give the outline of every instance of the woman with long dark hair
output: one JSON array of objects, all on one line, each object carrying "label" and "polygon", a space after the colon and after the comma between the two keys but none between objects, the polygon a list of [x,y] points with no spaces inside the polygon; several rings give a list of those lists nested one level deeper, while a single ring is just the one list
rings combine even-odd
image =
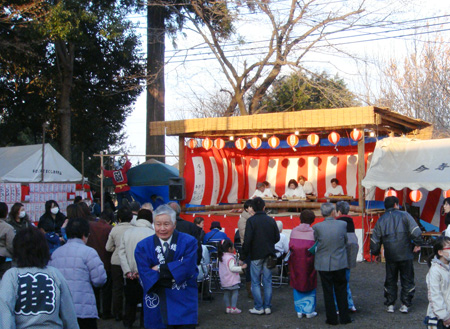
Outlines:
[{"label": "woman with long dark hair", "polygon": [[38,227],[44,225],[44,226],[53,228],[54,232],[61,236],[61,228],[65,221],[66,217],[60,210],[60,208],[57,202],[53,200],[48,200],[45,204],[45,213],[40,217]]},{"label": "woman with long dark hair", "polygon": [[71,294],[67,284],[61,273],[55,268],[47,265],[50,258],[49,250],[44,234],[32,226],[18,232],[13,241],[13,258],[17,266],[10,269],[5,273],[0,284],[0,328],[7,328],[78,328],[77,320]]}]

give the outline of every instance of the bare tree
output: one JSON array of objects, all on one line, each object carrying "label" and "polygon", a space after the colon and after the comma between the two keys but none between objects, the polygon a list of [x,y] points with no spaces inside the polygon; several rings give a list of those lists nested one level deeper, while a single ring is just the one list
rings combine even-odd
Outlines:
[{"label": "bare tree", "polygon": [[[284,67],[301,68],[306,55],[314,51],[337,50],[336,43],[331,37],[337,33],[370,27],[386,21],[389,15],[381,16],[367,11],[367,1],[340,1],[310,0],[283,2],[273,2],[262,0],[257,0],[249,2],[245,2],[246,7],[238,2],[233,7],[228,3],[228,14],[233,18],[232,22],[237,22],[253,14],[257,14],[259,23],[268,22],[265,26],[268,30],[261,31],[261,36],[266,36],[264,41],[259,42],[257,51],[249,52],[249,44],[244,41],[252,37],[245,34],[253,32],[245,29],[240,30],[231,38],[223,38],[208,21],[208,17],[204,12],[210,13],[210,6],[205,10],[205,2],[191,1],[196,14],[191,21],[216,58],[229,84],[231,97],[227,107],[226,115],[232,115],[237,107],[241,115],[260,113],[261,99],[275,81]],[[204,25],[198,23],[197,18],[201,18]],[[251,47],[255,48],[254,42]]]},{"label": "bare tree", "polygon": [[431,122],[434,126],[433,137],[450,137],[450,45],[440,37],[423,43],[417,43],[412,51],[402,60],[391,59],[379,67],[382,77],[378,96],[373,102],[379,106],[385,106],[403,114]]}]

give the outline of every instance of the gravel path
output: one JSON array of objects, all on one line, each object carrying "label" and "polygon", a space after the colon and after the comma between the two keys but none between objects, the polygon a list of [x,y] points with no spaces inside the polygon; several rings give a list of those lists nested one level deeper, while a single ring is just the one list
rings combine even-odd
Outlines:
[{"label": "gravel path", "polygon": [[[401,302],[397,301],[395,314],[388,314],[385,310],[383,292],[383,286],[385,274],[384,263],[360,263],[352,270],[351,279],[351,288],[354,301],[358,311],[352,314],[354,322],[345,326],[345,328],[393,328],[400,329],[425,328],[422,322],[425,316],[428,303],[427,298],[427,292],[425,279],[428,269],[427,265],[420,265],[415,261],[416,294],[408,315],[397,312]],[[311,319],[298,319],[293,304],[292,290],[288,285],[273,289],[272,307],[273,313],[269,315],[253,315],[248,313],[248,309],[253,307],[253,302],[247,298],[246,290],[241,287],[238,303],[238,307],[244,311],[237,315],[225,314],[222,298],[222,294],[214,294],[213,302],[201,301],[199,308],[199,328],[302,328],[321,328],[334,327],[325,324],[325,312],[321,287],[319,279],[317,306],[318,317]],[[124,328],[122,324],[113,320],[104,321],[99,319],[99,329],[113,329]],[[138,323],[133,327],[138,328]]]}]

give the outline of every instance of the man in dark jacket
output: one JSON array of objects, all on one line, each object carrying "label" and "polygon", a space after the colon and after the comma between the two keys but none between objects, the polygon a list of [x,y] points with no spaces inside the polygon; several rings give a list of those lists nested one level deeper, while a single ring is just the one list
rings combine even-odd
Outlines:
[{"label": "man in dark jacket", "polygon": [[[423,242],[420,229],[411,215],[404,211],[399,211],[399,199],[393,195],[385,199],[384,203],[386,211],[378,220],[372,232],[371,242],[370,247],[372,255],[376,256],[380,254],[381,245],[383,243],[386,262],[385,296],[386,300],[387,312],[394,313],[394,305],[397,298],[397,285],[398,275],[400,271],[401,291],[401,298],[402,305],[399,311],[403,313],[407,313],[415,292],[413,261],[414,256],[413,252],[421,250],[417,245],[421,245]],[[412,242],[416,245],[414,251]]]},{"label": "man in dark jacket", "polygon": [[197,239],[198,243],[197,248],[197,265],[199,265],[202,257],[201,236],[201,230],[198,226],[191,222],[185,220],[180,217],[181,212],[181,208],[178,203],[174,201],[171,201],[167,204],[176,212],[176,227],[177,231],[188,234],[192,236]]},{"label": "man in dark jacket", "polygon": [[177,231],[185,233],[190,235],[194,237],[198,240],[200,236],[200,233],[201,229],[193,223],[185,220],[180,217],[181,209],[178,203],[173,201],[172,201],[167,204],[176,212],[176,227]]},{"label": "man in dark jacket", "polygon": [[[251,272],[252,292],[254,299],[254,307],[248,311],[253,314],[271,314],[272,281],[272,275],[271,271],[267,266],[267,257],[270,256],[276,257],[275,244],[279,241],[280,237],[279,231],[275,220],[264,212],[265,206],[264,200],[259,197],[253,198],[253,209],[256,213],[247,220],[243,248],[243,259],[250,254],[251,263],[250,270]],[[263,277],[264,301],[261,296],[261,272]]]}]

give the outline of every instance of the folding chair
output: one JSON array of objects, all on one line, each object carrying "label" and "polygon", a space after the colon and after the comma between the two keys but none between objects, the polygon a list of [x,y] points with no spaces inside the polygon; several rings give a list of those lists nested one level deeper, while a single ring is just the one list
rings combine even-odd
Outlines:
[{"label": "folding chair", "polygon": [[274,288],[278,288],[282,286],[283,285],[288,285],[289,283],[289,278],[287,274],[288,272],[288,267],[287,269],[288,263],[289,253],[287,254],[282,255],[282,257],[278,258],[278,263],[275,268],[274,270],[279,274],[277,275],[272,275],[272,285]]},{"label": "folding chair", "polygon": [[220,293],[221,287],[220,283],[219,268],[218,249],[218,245],[221,243],[218,241],[216,242],[210,242],[205,246],[207,247],[210,254],[210,257],[211,263],[209,267],[209,274],[208,272],[209,280],[209,288],[210,292],[213,292]]}]

